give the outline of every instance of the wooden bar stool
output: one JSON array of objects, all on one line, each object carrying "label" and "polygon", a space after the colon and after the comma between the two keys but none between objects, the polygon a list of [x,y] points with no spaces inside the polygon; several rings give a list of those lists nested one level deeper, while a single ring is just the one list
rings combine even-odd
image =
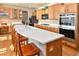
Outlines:
[{"label": "wooden bar stool", "polygon": [[17,44],[17,49],[18,51],[17,52],[19,56],[35,56],[35,55],[39,56],[40,55],[40,51],[38,47],[33,43],[30,43],[24,46],[21,46],[20,42],[17,38],[18,43],[17,41],[18,46]]},{"label": "wooden bar stool", "polygon": [[[11,27],[11,32],[10,34],[12,38],[12,43],[14,48],[14,50],[16,52],[16,55],[17,55],[17,43],[16,40],[18,36],[17,35],[16,31],[15,30],[13,26],[10,26]],[[22,39],[20,38],[21,40],[20,40],[20,45],[22,42],[26,42],[26,44],[28,44],[28,39],[27,38]],[[25,43],[21,45],[25,45]],[[20,36],[19,36],[20,37]]]},{"label": "wooden bar stool", "polygon": [[28,38],[25,37],[19,34],[18,34],[20,42],[20,44],[26,45],[27,43],[28,45]]}]

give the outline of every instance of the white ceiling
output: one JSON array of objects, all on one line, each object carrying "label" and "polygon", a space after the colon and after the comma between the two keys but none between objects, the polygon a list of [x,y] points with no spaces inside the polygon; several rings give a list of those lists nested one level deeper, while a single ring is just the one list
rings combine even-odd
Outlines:
[{"label": "white ceiling", "polygon": [[36,9],[45,5],[49,3],[1,3],[0,5],[5,6],[12,6],[21,7],[24,8],[22,7],[26,8],[29,8]]}]

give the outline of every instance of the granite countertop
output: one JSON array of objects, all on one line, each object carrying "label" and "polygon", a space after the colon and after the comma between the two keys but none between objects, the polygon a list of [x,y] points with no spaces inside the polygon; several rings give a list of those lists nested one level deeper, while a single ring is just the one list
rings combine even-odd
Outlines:
[{"label": "granite countertop", "polygon": [[30,26],[26,25],[28,26],[22,25],[15,25],[14,27],[16,32],[19,33],[19,34],[29,38],[31,38],[43,44],[46,44],[47,43],[58,39],[64,37],[64,35],[57,33],[51,32],[41,29],[34,27]]},{"label": "granite countertop", "polygon": [[42,24],[37,24],[40,25],[49,27],[58,28],[59,28],[71,30],[75,30],[75,26],[69,26],[65,25],[53,24],[44,25]]}]

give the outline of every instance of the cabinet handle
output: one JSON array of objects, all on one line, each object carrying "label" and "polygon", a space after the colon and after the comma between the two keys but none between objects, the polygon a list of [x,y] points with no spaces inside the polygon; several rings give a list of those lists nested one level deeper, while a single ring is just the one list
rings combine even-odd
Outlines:
[{"label": "cabinet handle", "polygon": [[49,52],[52,52],[54,49],[54,47],[50,47],[49,50]]}]

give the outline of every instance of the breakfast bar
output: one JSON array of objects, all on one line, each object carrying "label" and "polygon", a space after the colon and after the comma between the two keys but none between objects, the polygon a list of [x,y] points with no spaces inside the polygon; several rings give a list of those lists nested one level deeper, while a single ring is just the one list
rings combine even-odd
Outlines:
[{"label": "breakfast bar", "polygon": [[29,42],[31,42],[35,43],[38,48],[39,48],[41,52],[40,53],[41,56],[61,56],[62,54],[62,40],[64,37],[64,35],[52,32],[41,29],[27,25],[14,25],[14,26],[16,33],[17,33],[25,37],[29,38]]}]

